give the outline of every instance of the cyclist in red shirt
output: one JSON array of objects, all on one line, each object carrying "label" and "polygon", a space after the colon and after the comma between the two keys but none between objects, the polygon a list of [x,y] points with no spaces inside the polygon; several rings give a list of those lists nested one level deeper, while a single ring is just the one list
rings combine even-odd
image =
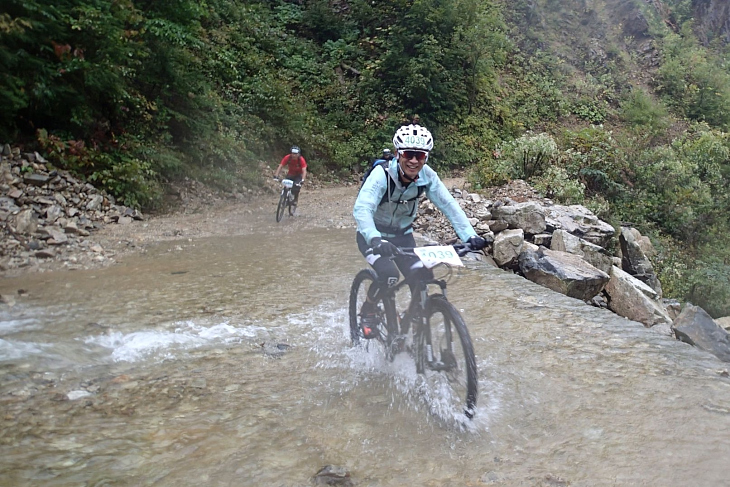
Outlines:
[{"label": "cyclist in red shirt", "polygon": [[294,145],[291,149],[290,154],[284,156],[275,172],[274,177],[277,180],[280,172],[286,164],[288,167],[288,172],[286,178],[292,180],[294,184],[292,188],[292,193],[294,197],[293,207],[297,205],[300,189],[305,180],[307,172],[307,164],[305,159],[301,154],[300,148]]}]

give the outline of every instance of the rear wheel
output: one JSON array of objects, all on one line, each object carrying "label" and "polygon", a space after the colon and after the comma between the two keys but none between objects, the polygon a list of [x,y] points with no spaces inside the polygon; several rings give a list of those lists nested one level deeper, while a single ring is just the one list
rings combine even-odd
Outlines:
[{"label": "rear wheel", "polygon": [[280,222],[283,216],[288,196],[288,190],[284,189],[281,193],[276,212],[276,222]]},{"label": "rear wheel", "polygon": [[349,302],[349,315],[350,335],[353,345],[364,344],[369,348],[371,343],[382,346],[387,357],[392,359],[391,343],[396,335],[397,321],[395,306],[392,299],[382,299],[377,302],[377,315],[379,319],[378,332],[378,337],[369,339],[364,338],[360,323],[360,311],[367,297],[367,292],[376,280],[376,273],[370,269],[362,269],[355,277],[351,287]]},{"label": "rear wheel", "polygon": [[426,309],[427,323],[417,334],[416,341],[418,351],[416,361],[419,372],[425,371],[426,379],[433,390],[437,390],[442,394],[450,394],[449,402],[458,406],[470,419],[475,415],[478,389],[478,382],[476,364],[472,343],[465,322],[457,309],[441,295],[435,295],[428,298]]}]

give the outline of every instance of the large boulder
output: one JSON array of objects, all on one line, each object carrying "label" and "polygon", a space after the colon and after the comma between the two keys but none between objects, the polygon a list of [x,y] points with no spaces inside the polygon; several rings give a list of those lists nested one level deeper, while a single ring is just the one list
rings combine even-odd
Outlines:
[{"label": "large boulder", "polygon": [[501,219],[508,223],[510,229],[522,229],[524,233],[530,235],[539,234],[545,231],[546,227],[545,214],[545,209],[537,202],[530,201],[511,205],[496,206],[491,211],[493,219]]},{"label": "large boulder", "polygon": [[522,249],[524,241],[524,233],[522,229],[514,229],[512,230],[505,230],[497,234],[494,239],[493,248],[493,257],[498,266],[502,267],[509,266],[516,263]]},{"label": "large boulder", "polygon": [[724,362],[730,362],[730,336],[726,330],[716,323],[706,311],[697,306],[687,304],[673,324],[672,328],[678,339],[702,349],[711,353]]},{"label": "large boulder", "polygon": [[553,250],[571,253],[579,256],[589,263],[609,275],[612,265],[612,258],[604,248],[589,242],[573,235],[562,229],[558,229],[552,235],[550,247]]},{"label": "large boulder", "polygon": [[573,235],[605,248],[615,233],[615,229],[609,224],[601,220],[586,207],[579,205],[566,206],[560,205],[546,206],[546,220],[548,227],[548,231],[553,232],[558,229],[562,229]]},{"label": "large boulder", "polygon": [[610,280],[604,289],[609,297],[608,307],[612,311],[631,320],[639,322],[649,327],[659,324],[672,322],[671,318],[660,301],[656,291],[644,283],[617,267],[613,265]]},{"label": "large boulder", "polygon": [[716,323],[722,327],[727,330],[730,330],[730,315],[725,317],[718,318],[714,321],[716,321]]},{"label": "large boulder", "polygon": [[636,229],[628,227],[622,227],[619,238],[622,256],[622,269],[633,276],[645,283],[655,290],[660,298],[662,295],[662,290],[660,282],[649,259],[641,248],[646,246],[642,236]]},{"label": "large boulder", "polygon": [[605,285],[609,280],[609,275],[588,263],[576,255],[565,252],[556,251],[540,248],[536,252],[528,247],[520,254],[519,259],[520,270],[527,279],[560,293],[585,301],[589,300],[601,292]]}]

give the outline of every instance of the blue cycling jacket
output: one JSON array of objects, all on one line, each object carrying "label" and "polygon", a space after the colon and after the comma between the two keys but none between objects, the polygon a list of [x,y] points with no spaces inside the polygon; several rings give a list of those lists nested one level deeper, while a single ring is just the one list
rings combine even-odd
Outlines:
[{"label": "blue cycling jacket", "polygon": [[[398,179],[398,162],[392,159],[389,163],[376,167],[366,180],[359,193],[353,209],[353,215],[357,223],[357,229],[369,244],[374,237],[387,238],[412,232],[412,224],[418,214],[418,195],[425,191],[426,197],[448,218],[459,238],[464,242],[476,234],[465,213],[442,182],[435,171],[425,164],[415,181],[405,186]],[[384,199],[385,194],[391,195]]]}]

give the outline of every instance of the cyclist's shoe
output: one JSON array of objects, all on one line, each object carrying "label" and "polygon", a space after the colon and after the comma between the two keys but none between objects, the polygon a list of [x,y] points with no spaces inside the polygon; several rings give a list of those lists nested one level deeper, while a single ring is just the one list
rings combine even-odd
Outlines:
[{"label": "cyclist's shoe", "polygon": [[365,302],[362,307],[360,313],[360,324],[363,336],[366,339],[371,339],[379,337],[379,329],[380,319],[378,313],[378,309],[376,305],[371,303]]}]

